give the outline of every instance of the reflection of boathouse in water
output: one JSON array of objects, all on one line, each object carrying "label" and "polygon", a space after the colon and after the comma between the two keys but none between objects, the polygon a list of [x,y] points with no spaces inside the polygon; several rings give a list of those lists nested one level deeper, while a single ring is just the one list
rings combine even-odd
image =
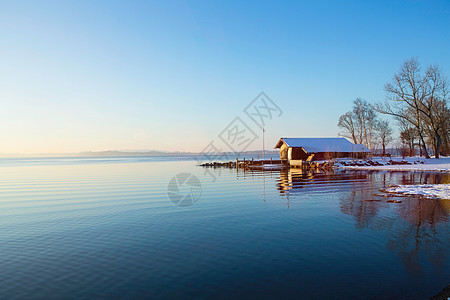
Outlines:
[{"label": "reflection of boathouse in water", "polygon": [[283,168],[279,170],[280,177],[276,187],[279,190],[281,195],[288,194],[305,193],[301,190],[305,188],[310,189],[315,189],[320,190],[326,186],[328,187],[326,188],[340,186],[350,182],[354,183],[359,182],[367,182],[367,172],[354,172],[340,171],[336,172],[333,170],[324,170],[316,171],[312,169],[305,170],[300,168]]},{"label": "reflection of boathouse in water", "polygon": [[301,165],[303,161],[323,160],[326,159],[346,157],[363,158],[371,151],[363,145],[359,144],[354,144],[344,138],[280,138],[274,149],[280,149],[280,158],[283,163],[291,165]]}]

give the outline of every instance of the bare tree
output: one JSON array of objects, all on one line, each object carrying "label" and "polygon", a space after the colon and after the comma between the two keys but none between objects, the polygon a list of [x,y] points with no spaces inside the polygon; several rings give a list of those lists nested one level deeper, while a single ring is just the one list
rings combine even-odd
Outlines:
[{"label": "bare tree", "polygon": [[363,144],[367,146],[370,149],[374,149],[375,145],[375,133],[377,126],[378,121],[376,117],[376,114],[372,107],[364,100],[359,98],[354,101],[354,108],[353,110],[357,120],[358,127],[360,131],[360,135]]},{"label": "bare tree", "polygon": [[443,140],[446,141],[445,135],[448,135],[448,130],[444,129],[447,125],[450,115],[448,107],[446,106],[446,102],[441,100],[432,100],[428,99],[425,104],[430,105],[423,110],[427,112],[427,114],[424,113],[424,129],[429,138],[429,140],[433,148],[436,158],[440,158],[439,157],[441,150],[441,145],[443,144]]},{"label": "bare tree", "polygon": [[[415,147],[416,143],[415,142],[418,137],[417,135],[417,131],[406,122],[400,122],[400,129],[401,127],[400,137],[402,144],[407,146],[409,150],[408,155],[409,156],[414,156],[415,154]],[[403,153],[402,156],[406,156]]]},{"label": "bare tree", "polygon": [[438,103],[443,103],[445,108],[447,104],[448,90],[447,80],[437,66],[429,66],[423,75],[422,73],[419,61],[415,58],[411,58],[404,62],[399,72],[395,74],[392,82],[385,85],[385,89],[387,93],[387,100],[383,103],[376,103],[374,106],[375,110],[381,113],[391,115],[412,125],[417,132],[423,152],[426,158],[430,158],[429,157],[425,141],[427,125],[432,132],[432,139],[436,140],[435,152],[436,158],[439,158],[439,149],[443,139],[439,136],[440,117],[436,110]]},{"label": "bare tree", "polygon": [[349,111],[343,115],[340,116],[338,122],[338,127],[342,128],[344,130],[338,134],[344,137],[350,138],[355,144],[361,144],[361,140],[357,139],[356,132],[356,126],[354,118],[353,113]]},{"label": "bare tree", "polygon": [[442,139],[442,144],[440,150],[440,151],[446,155],[450,154],[450,109],[447,107],[444,114],[446,117],[444,121],[443,120],[442,125],[439,130],[439,133]]},{"label": "bare tree", "polygon": [[338,135],[352,139],[353,143],[358,144],[363,144],[370,149],[373,150],[375,146],[376,134],[378,123],[376,113],[372,107],[364,100],[358,97],[357,99],[353,101],[353,110],[346,113],[339,118],[338,125],[342,130]]},{"label": "bare tree", "polygon": [[382,155],[385,156],[386,152],[386,146],[393,140],[392,135],[392,129],[390,126],[388,121],[384,120],[378,122],[378,124],[377,128],[382,148]]}]

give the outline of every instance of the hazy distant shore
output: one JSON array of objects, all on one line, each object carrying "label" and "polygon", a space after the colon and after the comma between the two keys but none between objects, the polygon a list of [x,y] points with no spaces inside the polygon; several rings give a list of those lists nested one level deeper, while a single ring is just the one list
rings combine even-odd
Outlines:
[{"label": "hazy distant shore", "polygon": [[[199,152],[180,152],[158,151],[151,150],[149,151],[123,151],[112,150],[108,151],[89,151],[74,153],[34,153],[30,154],[26,153],[0,153],[0,158],[28,158],[26,157],[35,158],[41,157],[45,158],[68,157],[123,157],[146,156],[205,156],[205,153]],[[261,151],[246,151],[239,154],[240,157],[255,155],[261,155],[264,153]],[[220,155],[231,157],[233,158],[237,156],[237,154],[232,152],[224,152]],[[273,155],[278,154],[278,151],[266,150],[265,153],[267,155]]]}]

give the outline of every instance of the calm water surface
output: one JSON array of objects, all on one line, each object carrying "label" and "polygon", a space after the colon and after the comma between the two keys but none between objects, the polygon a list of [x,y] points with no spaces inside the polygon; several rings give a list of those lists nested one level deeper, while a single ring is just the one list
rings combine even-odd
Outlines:
[{"label": "calm water surface", "polygon": [[[423,299],[435,294],[450,283],[450,251],[449,200],[432,200],[409,197],[395,197],[400,203],[388,203],[378,190],[391,184],[449,183],[450,175],[445,173],[338,171],[327,173],[302,173],[297,170],[250,171],[200,168],[189,158],[160,159],[156,158],[68,158],[64,159],[4,159],[0,161],[0,299],[58,298],[198,298],[306,298]],[[192,207],[178,207],[168,199],[167,189],[170,178],[181,172],[190,172],[200,179],[202,186],[201,198]],[[209,170],[216,178],[215,182],[205,170]]]}]

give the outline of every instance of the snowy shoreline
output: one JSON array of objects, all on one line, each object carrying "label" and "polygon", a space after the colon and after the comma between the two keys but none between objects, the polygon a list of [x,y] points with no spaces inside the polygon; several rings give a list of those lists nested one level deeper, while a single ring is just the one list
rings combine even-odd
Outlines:
[{"label": "snowy shoreline", "polygon": [[420,185],[400,185],[392,186],[384,190],[385,192],[390,193],[406,195],[410,195],[423,196],[429,198],[450,199],[450,184],[424,184]]},{"label": "snowy shoreline", "polygon": [[390,164],[391,158],[374,158],[369,161],[374,162],[379,165],[368,165],[367,161],[361,160],[356,161],[360,165],[352,166],[344,165],[351,160],[339,160],[335,165],[336,167],[346,169],[376,170],[397,171],[425,171],[446,172],[450,172],[450,157],[443,157],[439,159],[431,158],[432,159],[427,159],[416,157],[408,157],[404,159],[400,158],[392,158],[392,161],[397,162],[403,161],[407,163],[403,164]]},{"label": "snowy shoreline", "polygon": [[[353,161],[345,160],[341,160],[336,163],[337,168],[359,170],[369,170],[392,171],[417,171],[440,172],[450,173],[450,157],[445,157],[438,159],[433,158],[427,159],[416,157],[409,157],[404,159],[400,158],[373,158],[367,161],[361,160]],[[432,184],[410,185],[400,185],[392,186],[382,191],[391,194],[398,194],[412,196],[419,196],[436,199],[450,199],[450,183],[444,183],[442,184]],[[349,167],[348,162],[356,163],[359,165]],[[403,164],[397,164],[401,162]]]}]

